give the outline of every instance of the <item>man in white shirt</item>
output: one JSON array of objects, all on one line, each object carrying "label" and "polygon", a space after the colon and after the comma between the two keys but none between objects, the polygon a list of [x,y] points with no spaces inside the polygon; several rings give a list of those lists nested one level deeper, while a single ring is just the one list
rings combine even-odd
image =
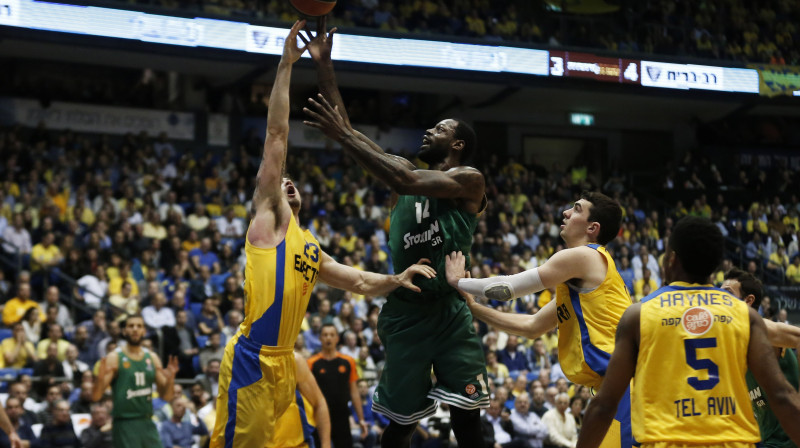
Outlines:
[{"label": "man in white shirt", "polygon": [[232,207],[228,207],[225,212],[225,215],[215,219],[215,222],[218,230],[222,236],[223,240],[234,240],[244,238],[245,230],[243,223],[241,219],[236,218],[234,210]]},{"label": "man in white shirt", "polygon": [[517,396],[514,405],[515,409],[511,412],[511,418],[516,438],[524,441],[527,448],[542,448],[544,441],[548,436],[548,428],[534,412],[530,412],[530,396],[526,391]]},{"label": "man in white shirt", "polygon": [[77,283],[81,290],[79,294],[88,306],[95,310],[100,308],[103,299],[106,295],[108,291],[108,282],[106,278],[105,270],[102,266],[98,265],[95,270],[94,275],[88,274],[78,279]]},{"label": "man in white shirt", "polygon": [[45,301],[40,303],[39,304],[40,308],[45,311],[50,307],[55,307],[59,310],[55,322],[62,326],[66,332],[71,332],[74,325],[69,311],[66,306],[59,302],[59,289],[55,286],[50,286],[45,293]]},{"label": "man in white shirt", "polygon": [[644,274],[643,275],[644,268],[650,269],[652,279],[659,285],[661,285],[661,279],[659,275],[660,270],[656,258],[649,253],[646,246],[642,245],[639,250],[639,254],[632,259],[631,266],[634,271],[634,276],[636,280],[643,278]]},{"label": "man in white shirt", "polygon": [[[484,439],[484,446],[496,448],[524,448],[526,444],[521,440],[512,440],[513,425],[510,419],[510,413],[496,397],[490,400],[490,405],[482,419]],[[489,427],[493,428],[490,431]]]},{"label": "man in white shirt", "polygon": [[566,412],[569,406],[569,396],[563,392],[556,395],[555,402],[556,407],[546,412],[542,418],[542,420],[548,428],[549,436],[549,443],[557,447],[566,448],[575,448],[578,437],[576,423],[574,417],[571,413]]},{"label": "man in white shirt", "polygon": [[172,211],[174,211],[180,215],[182,219],[185,218],[184,210],[180,205],[176,203],[177,199],[177,194],[173,191],[169,191],[167,195],[167,200],[159,206],[158,211],[161,222],[165,222]]},{"label": "man in white shirt", "polygon": [[169,326],[174,327],[176,323],[174,312],[171,308],[166,307],[167,301],[166,297],[162,292],[158,292],[155,296],[151,305],[145,307],[142,311],[142,316],[145,323],[148,328],[159,329],[165,326]]},{"label": "man in white shirt", "polygon": [[3,244],[3,248],[6,252],[13,253],[18,252],[24,256],[29,256],[32,250],[31,236],[27,229],[24,226],[24,221],[21,213],[15,213],[12,219],[12,225],[6,227],[2,233],[2,237],[7,242]]}]

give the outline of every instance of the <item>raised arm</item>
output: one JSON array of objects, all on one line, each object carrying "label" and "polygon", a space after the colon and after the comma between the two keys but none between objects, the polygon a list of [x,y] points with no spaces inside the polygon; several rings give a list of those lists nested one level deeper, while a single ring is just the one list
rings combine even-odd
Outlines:
[{"label": "raised arm", "polygon": [[615,346],[604,381],[598,393],[591,401],[586,411],[578,442],[576,448],[597,448],[601,443],[613,419],[620,401],[628,387],[635,372],[638,357],[640,312],[641,304],[634,304],[627,309],[620,320],[617,330]]},{"label": "raised arm", "polygon": [[357,163],[396,192],[403,195],[422,195],[439,198],[481,200],[485,189],[485,181],[480,171],[470,167],[457,167],[446,171],[432,170],[414,170],[402,159],[376,150],[373,145],[362,140],[364,136],[356,133],[347,125],[338,108],[331,105],[324,96],[318,95],[318,101],[310,98],[309,102],[313,110],[307,107],[303,111],[312,119],[304,121],[306,125],[319,129],[328,137],[342,144],[346,152],[355,159]]},{"label": "raised arm", "polygon": [[151,356],[155,370],[156,388],[160,397],[166,401],[172,400],[174,393],[174,381],[179,368],[178,357],[170,355],[168,360],[168,364],[166,368],[162,367],[161,361],[158,356]]},{"label": "raised arm", "polygon": [[316,428],[318,432],[320,440],[320,444],[322,448],[331,448],[331,425],[329,411],[326,401],[318,385],[305,360],[297,354],[295,354],[297,387],[303,396],[307,399],[314,409],[314,416],[316,420]]},{"label": "raised arm", "polygon": [[283,223],[286,218],[291,215],[291,210],[281,191],[281,178],[285,161],[288,143],[290,102],[289,97],[290,81],[293,63],[297,61],[305,50],[305,46],[301,48],[297,48],[297,36],[306,21],[297,21],[291,29],[285,41],[283,54],[279,63],[275,81],[270,95],[267,122],[266,137],[261,164],[257,175],[256,188],[253,199],[253,206],[258,220],[262,211],[271,210],[275,216],[265,216],[261,226],[252,226],[249,238],[255,243],[269,236],[261,233],[270,231]]},{"label": "raised arm", "polygon": [[117,352],[112,352],[101,358],[97,377],[93,384],[92,397],[92,401],[96,402],[100,400],[117,374],[119,360]]},{"label": "raised arm", "polygon": [[320,91],[325,97],[330,99],[331,103],[338,108],[347,127],[352,128],[347,114],[345,109],[343,100],[339,90],[336,78],[331,55],[332,54],[333,38],[337,30],[335,27],[327,32],[327,15],[318,19],[316,34],[313,38],[307,30],[306,33],[309,39],[305,39],[301,33],[300,37],[307,45],[309,53],[317,69],[318,80],[318,84]]},{"label": "raised arm", "polygon": [[412,283],[414,275],[420,274],[428,278],[434,278],[437,274],[432,267],[421,263],[429,263],[429,260],[422,259],[416,264],[411,266],[399,275],[386,275],[363,271],[339,263],[323,251],[319,275],[321,281],[331,286],[363,295],[376,296],[384,296],[398,287],[402,286],[417,292],[421,290]]},{"label": "raised arm", "polygon": [[797,417],[800,413],[800,395],[787,380],[780,369],[775,354],[768,340],[764,321],[753,308],[750,308],[750,337],[748,349],[748,365],[758,383],[764,390],[769,400],[771,408],[786,433],[796,445],[800,445],[800,425],[797,425]]}]

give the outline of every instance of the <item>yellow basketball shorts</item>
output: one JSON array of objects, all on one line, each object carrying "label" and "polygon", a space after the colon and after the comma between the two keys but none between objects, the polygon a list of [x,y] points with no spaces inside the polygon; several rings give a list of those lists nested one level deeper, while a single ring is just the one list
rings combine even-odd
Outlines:
[{"label": "yellow basketball shorts", "polygon": [[235,337],[227,344],[223,360],[220,367],[219,390],[217,399],[216,420],[210,442],[210,448],[261,448],[273,437],[276,422],[292,402],[296,386],[295,374],[296,368],[292,347],[271,347],[258,345],[243,336]]}]

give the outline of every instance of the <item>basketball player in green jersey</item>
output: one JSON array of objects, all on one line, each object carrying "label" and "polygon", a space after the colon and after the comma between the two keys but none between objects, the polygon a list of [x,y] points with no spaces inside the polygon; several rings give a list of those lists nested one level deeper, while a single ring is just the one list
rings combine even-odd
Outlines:
[{"label": "basketball player in green jersey", "polygon": [[[783,429],[771,408],[766,395],[756,380],[751,370],[747,369],[746,378],[752,406],[759,428],[762,439],[761,446],[765,448],[797,448]],[[721,287],[753,308],[757,310],[763,298],[763,289],[761,281],[749,273],[733,267],[726,275]],[[780,370],[795,390],[799,388],[800,374],[797,357],[791,349],[774,347]]]},{"label": "basketball player in green jersey", "polygon": [[145,333],[145,324],[141,315],[133,315],[128,317],[123,328],[123,334],[128,344],[123,348],[118,348],[101,359],[98,376],[94,384],[92,396],[93,401],[99,401],[110,384],[112,391],[113,409],[112,413],[113,419],[112,437],[115,448],[151,448],[161,446],[161,440],[153,420],[152,389],[154,381],[160,397],[167,401],[172,400],[174,379],[179,367],[177,357],[170,356],[167,367],[163,369],[160,359],[156,354],[141,346]]},{"label": "basketball player in green jersey", "polygon": [[[389,235],[389,244],[395,271],[399,273],[422,258],[428,258],[439,274],[435,278],[415,280],[422,292],[394,290],[388,297],[379,317],[378,332],[386,350],[386,363],[373,399],[373,409],[392,420],[381,438],[382,447],[407,447],[419,420],[435,413],[436,400],[450,404],[451,423],[460,448],[482,446],[479,409],[488,407],[489,401],[485,364],[481,344],[472,324],[472,315],[457,291],[448,285],[444,273],[445,255],[454,250],[469,252],[479,213],[485,208],[485,180],[479,170],[461,164],[476,150],[475,132],[460,119],[445,119],[425,132],[418,157],[430,166],[429,170],[416,169],[413,164],[403,158],[385,153],[379,146],[351,128],[336,83],[330,54],[334,30],[327,34],[323,19],[318,22],[317,35],[304,40],[317,67],[321,93],[318,101],[310,100],[311,109],[304,109],[312,119],[305,124],[319,129],[343,146],[346,153],[367,171],[390,187],[395,195]],[[435,374],[436,384],[431,383],[431,366]]]}]

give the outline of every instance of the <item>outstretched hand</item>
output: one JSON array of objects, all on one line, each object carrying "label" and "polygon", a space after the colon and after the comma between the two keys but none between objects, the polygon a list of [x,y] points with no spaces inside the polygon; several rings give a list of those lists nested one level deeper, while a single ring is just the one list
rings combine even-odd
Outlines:
[{"label": "outstretched hand", "polygon": [[413,284],[413,279],[415,275],[422,275],[427,278],[435,278],[436,272],[433,267],[429,266],[430,260],[424,258],[419,260],[416,264],[409,266],[403,273],[398,276],[401,286],[406,288],[415,292],[421,292],[421,289],[417,286]]},{"label": "outstretched hand", "polygon": [[326,31],[327,15],[317,19],[317,27],[316,34],[314,37],[306,26],[305,33],[305,37],[301,34],[299,34],[300,39],[305,43],[312,59],[316,62],[321,62],[330,61],[331,57],[333,41],[333,37],[337,30],[336,26],[329,31]]},{"label": "outstretched hand", "polygon": [[174,378],[177,374],[180,368],[177,356],[169,355],[168,362],[165,371]]},{"label": "outstretched hand", "polygon": [[458,288],[458,283],[461,278],[471,278],[470,272],[465,270],[466,258],[461,251],[457,252],[453,252],[445,257],[445,262],[446,278],[449,284],[458,291],[470,307],[477,303],[474,298],[474,296]]},{"label": "outstretched hand", "polygon": [[298,20],[294,24],[285,40],[284,45],[282,60],[292,64],[298,60],[307,49],[307,45],[303,45],[302,47],[298,47],[297,40],[298,35],[301,29],[305,26],[306,22],[305,20]]},{"label": "outstretched hand", "polygon": [[313,109],[304,106],[303,111],[314,121],[308,120],[302,122],[308,126],[319,129],[327,136],[335,141],[342,142],[350,132],[350,130],[338,109],[338,105],[334,108],[322,94],[318,94],[318,102],[312,98],[309,98],[309,104]]}]

